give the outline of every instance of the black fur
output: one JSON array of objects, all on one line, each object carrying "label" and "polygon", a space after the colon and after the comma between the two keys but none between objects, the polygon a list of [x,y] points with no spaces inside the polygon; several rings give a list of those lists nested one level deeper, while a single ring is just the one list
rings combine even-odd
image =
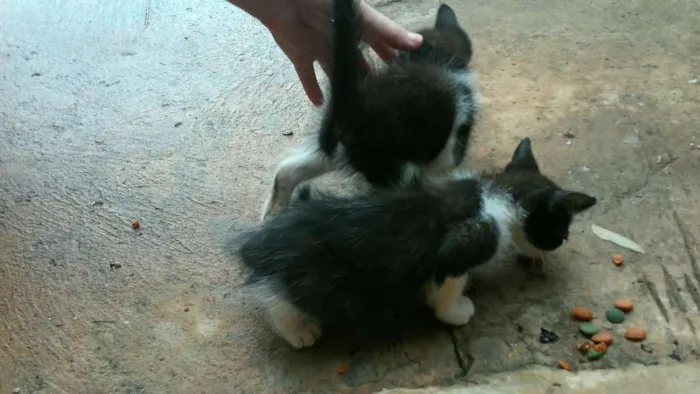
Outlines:
[{"label": "black fur", "polygon": [[472,47],[469,37],[461,28],[452,9],[444,4],[440,6],[434,27],[420,32],[425,37],[422,47],[413,52],[401,52],[382,70],[367,74],[363,72],[358,44],[360,35],[357,3],[352,0],[334,0],[334,36],[330,78],[331,84],[331,97],[319,137],[320,149],[331,158],[337,153],[338,145],[342,143],[347,162],[352,169],[361,173],[370,184],[382,187],[394,186],[400,182],[402,169],[405,164],[425,165],[436,159],[449,142],[457,109],[456,98],[461,94],[470,107],[467,119],[459,127],[457,142],[452,148],[455,167],[462,162],[475,119],[476,105],[473,88],[455,83],[449,71],[466,71],[472,56]]},{"label": "black fur", "polygon": [[499,193],[515,202],[527,217],[522,225],[528,240],[542,250],[553,250],[567,238],[572,216],[594,205],[595,198],[581,193],[564,191],[539,171],[527,138],[522,142],[505,170],[499,173],[483,175],[481,179],[457,179],[434,185],[424,185],[402,190],[381,191],[366,195],[344,198],[321,194],[313,195],[308,187],[301,188],[295,201],[264,223],[260,229],[250,234],[238,253],[244,264],[252,270],[250,284],[264,284],[274,293],[287,299],[302,311],[319,319],[324,329],[341,327],[359,332],[363,335],[391,335],[415,316],[425,312],[426,303],[420,289],[431,281],[441,282],[446,275],[458,276],[492,258],[499,246],[497,225],[481,216],[481,195],[487,187],[490,193]]}]

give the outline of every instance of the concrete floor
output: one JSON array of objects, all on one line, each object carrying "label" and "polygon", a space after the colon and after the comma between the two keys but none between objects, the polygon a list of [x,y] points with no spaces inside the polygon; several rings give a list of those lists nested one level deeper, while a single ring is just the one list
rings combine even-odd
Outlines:
[{"label": "concrete floor", "polygon": [[[317,113],[306,99],[289,64],[262,26],[222,1],[147,0],[125,1],[0,0],[0,349],[0,392],[87,393],[372,392],[384,389],[471,385],[470,393],[514,392],[513,382],[525,386],[531,373],[542,375],[548,392],[604,392],[579,390],[582,380],[601,382],[602,376],[645,376],[665,389],[679,382],[690,386],[688,371],[700,353],[700,212],[697,201],[700,190],[700,4],[694,0],[614,2],[599,0],[580,2],[503,0],[451,2],[475,41],[475,62],[487,107],[469,161],[475,169],[504,164],[519,137],[531,136],[542,168],[561,183],[597,194],[600,203],[576,223],[570,244],[550,257],[541,274],[508,264],[480,271],[475,284],[477,315],[468,326],[451,332],[437,331],[399,343],[363,349],[328,339],[309,351],[294,351],[269,332],[259,315],[243,309],[236,290],[242,279],[237,266],[222,249],[225,237],[255,223],[276,160],[305,133],[313,132]],[[634,300],[636,309],[624,324],[611,329],[618,338],[605,359],[588,364],[578,361],[572,346],[581,341],[567,313],[575,305],[591,306],[599,315],[621,295]],[[432,23],[438,1],[373,1],[381,10],[407,26]],[[647,248],[647,255],[634,254],[597,239],[589,229],[593,222],[631,237]],[[647,327],[652,354],[618,335],[630,324]],[[540,326],[556,331],[562,339],[546,346],[537,342]],[[573,362],[580,376],[553,371],[558,358]],[[618,269],[609,260],[616,253],[624,253],[626,263]],[[140,232],[130,229],[133,218],[143,223]],[[628,384],[619,384],[631,392],[645,392]],[[668,357],[675,350],[681,362]]]}]

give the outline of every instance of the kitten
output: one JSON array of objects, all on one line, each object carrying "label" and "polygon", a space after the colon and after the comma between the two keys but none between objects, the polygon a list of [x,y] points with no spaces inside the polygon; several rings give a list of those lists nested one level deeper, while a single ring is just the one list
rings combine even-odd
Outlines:
[{"label": "kitten", "polygon": [[540,172],[528,139],[523,139],[503,172],[492,174],[454,174],[444,181],[351,197],[326,196],[315,199],[305,189],[298,199],[261,224],[260,228],[250,234],[237,252],[243,264],[253,270],[247,286],[264,305],[281,336],[296,348],[312,346],[326,329],[342,327],[369,334],[376,330],[387,332],[401,329],[401,318],[429,306],[439,321],[452,325],[465,325],[474,313],[474,304],[463,293],[470,267],[505,258],[509,253],[520,252],[539,258],[540,251],[553,251],[568,238],[570,225],[575,215],[595,205],[596,198],[580,192],[564,190]]},{"label": "kitten", "polygon": [[362,54],[358,48],[360,31],[357,3],[353,0],[334,0],[334,37],[330,76],[331,85],[330,104],[326,110],[317,140],[299,148],[294,154],[281,162],[276,171],[271,192],[263,208],[262,219],[278,207],[289,203],[296,187],[301,183],[335,170],[344,169],[361,174],[371,186],[385,189],[409,184],[428,175],[444,173],[462,164],[477,112],[479,96],[473,75],[468,66],[472,56],[472,45],[467,33],[461,28],[452,9],[443,3],[439,8],[434,27],[420,32],[425,40],[418,50],[411,52],[399,52],[382,71],[363,72]]}]

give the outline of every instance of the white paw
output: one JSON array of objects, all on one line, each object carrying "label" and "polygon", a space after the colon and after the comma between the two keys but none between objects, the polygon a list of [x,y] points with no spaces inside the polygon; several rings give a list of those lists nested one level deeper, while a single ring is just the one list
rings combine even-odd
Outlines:
[{"label": "white paw", "polygon": [[294,320],[296,321],[290,320],[285,321],[285,324],[278,327],[280,331],[281,336],[296,348],[312,347],[322,334],[322,329],[316,324],[308,320]]},{"label": "white paw", "polygon": [[475,313],[475,308],[469,297],[462,295],[454,300],[454,301],[449,308],[436,316],[439,320],[447,324],[459,326],[466,325]]}]

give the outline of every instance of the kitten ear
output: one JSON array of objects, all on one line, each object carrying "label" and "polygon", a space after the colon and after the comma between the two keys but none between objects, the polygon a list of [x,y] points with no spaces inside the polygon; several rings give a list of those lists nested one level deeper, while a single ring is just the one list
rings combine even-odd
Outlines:
[{"label": "kitten ear", "polygon": [[505,171],[517,169],[526,170],[531,170],[539,173],[539,168],[534,156],[531,146],[530,138],[523,138],[517,147],[512,157],[510,162],[506,167]]},{"label": "kitten ear", "polygon": [[551,207],[558,206],[564,207],[569,212],[573,214],[578,214],[594,206],[597,202],[596,197],[588,195],[584,193],[565,190],[558,190],[551,203]]},{"label": "kitten ear", "polygon": [[435,26],[437,28],[456,27],[460,26],[457,19],[456,15],[451,7],[445,4],[441,4],[438,10]]}]

